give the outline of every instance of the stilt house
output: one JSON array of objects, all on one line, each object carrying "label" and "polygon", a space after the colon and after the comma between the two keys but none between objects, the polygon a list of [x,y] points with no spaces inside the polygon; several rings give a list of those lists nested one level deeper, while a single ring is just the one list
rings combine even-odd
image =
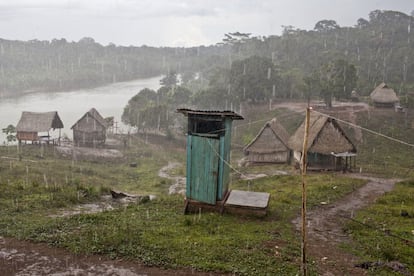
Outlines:
[{"label": "stilt house", "polygon": [[[16,127],[17,135],[17,139],[20,144],[23,140],[25,142],[29,141],[33,144],[34,143],[59,143],[61,134],[60,132],[63,127],[63,123],[58,114],[57,111],[45,112],[30,112],[24,111]],[[59,129],[59,137],[52,137],[51,132],[55,130]]]},{"label": "stilt house", "polygon": [[288,163],[290,159],[290,149],[288,146],[289,135],[283,126],[275,118],[265,124],[258,134],[244,149],[244,153],[247,158],[247,162],[250,164],[271,163]]},{"label": "stilt house", "polygon": [[370,97],[372,102],[375,107],[380,107],[393,108],[398,101],[399,103],[399,99],[396,94],[394,90],[386,85],[385,83],[382,83],[378,86],[371,92]]},{"label": "stilt house", "polygon": [[244,118],[232,111],[205,111],[185,109],[178,109],[177,112],[184,114],[188,119],[187,147],[186,192],[186,205],[189,201],[193,201],[215,205],[219,201],[224,201],[228,192],[230,176],[230,170],[229,166],[230,158],[231,130],[233,120],[240,120]]},{"label": "stilt house", "polygon": [[106,139],[107,122],[99,113],[95,108],[92,108],[81,117],[71,128],[73,131],[73,137],[74,145],[79,146],[90,147],[94,147],[105,144]]},{"label": "stilt house", "polygon": [[[307,152],[307,168],[317,170],[347,170],[355,166],[355,159],[357,151],[356,147],[339,125],[335,119],[325,116],[311,113],[310,119]],[[300,126],[293,136],[289,140],[289,145],[293,152],[293,157],[296,163],[300,163],[302,155],[305,126],[305,122]]]}]

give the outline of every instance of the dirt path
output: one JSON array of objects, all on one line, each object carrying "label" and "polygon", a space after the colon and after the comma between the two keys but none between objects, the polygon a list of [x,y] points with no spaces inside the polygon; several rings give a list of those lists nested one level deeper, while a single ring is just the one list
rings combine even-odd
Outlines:
[{"label": "dirt path", "polygon": [[[359,175],[355,174],[350,176],[356,178],[365,179],[369,182],[362,187],[334,203],[316,208],[307,212],[308,230],[308,256],[316,261],[316,266],[320,275],[366,275],[366,270],[354,267],[354,265],[361,261],[354,256],[345,252],[339,248],[339,243],[346,243],[351,240],[343,231],[343,225],[348,221],[344,217],[353,217],[354,212],[374,202],[380,196],[393,189],[394,185],[398,180],[394,179],[383,179]],[[301,218],[300,217],[292,221],[300,232],[301,227]]]},{"label": "dirt path", "polygon": [[160,177],[169,179],[174,181],[174,182],[169,188],[169,194],[185,194],[186,177],[178,176],[171,176],[169,171],[177,167],[181,166],[181,163],[175,162],[169,162],[168,165],[167,165],[163,167],[159,170],[158,175]]},{"label": "dirt path", "polygon": [[204,276],[211,275],[220,275],[213,273],[204,273],[189,269],[168,270],[156,267],[148,267],[136,262],[129,261],[115,260],[100,256],[89,256],[69,254],[66,250],[55,248],[51,248],[44,244],[38,244],[0,237],[0,275],[4,276],[13,275],[50,275],[61,276],[78,275],[99,276],[103,275],[120,276],[164,275],[169,276],[174,275],[178,276],[185,275],[200,275]]}]

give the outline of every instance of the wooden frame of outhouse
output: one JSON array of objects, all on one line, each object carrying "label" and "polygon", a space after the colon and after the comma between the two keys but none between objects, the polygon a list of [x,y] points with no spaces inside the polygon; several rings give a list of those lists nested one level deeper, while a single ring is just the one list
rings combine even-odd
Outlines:
[{"label": "wooden frame of outhouse", "polygon": [[216,205],[220,202],[224,202],[228,193],[230,178],[230,154],[231,138],[232,120],[242,120],[243,117],[231,111],[208,111],[185,109],[178,109],[177,112],[184,114],[188,119],[187,142],[186,189],[186,203],[185,212],[187,212],[188,205],[192,203],[198,203],[212,205]]}]

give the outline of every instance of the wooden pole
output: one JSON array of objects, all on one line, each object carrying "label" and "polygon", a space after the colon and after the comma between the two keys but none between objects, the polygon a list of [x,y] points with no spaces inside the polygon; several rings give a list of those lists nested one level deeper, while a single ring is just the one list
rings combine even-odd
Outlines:
[{"label": "wooden pole", "polygon": [[308,106],[306,110],[305,128],[303,145],[302,154],[301,166],[302,184],[302,228],[301,257],[301,275],[306,276],[307,274],[307,261],[306,250],[307,246],[306,223],[306,182],[305,175],[306,177],[307,157],[307,149],[309,130],[310,116],[310,112],[311,108]]}]

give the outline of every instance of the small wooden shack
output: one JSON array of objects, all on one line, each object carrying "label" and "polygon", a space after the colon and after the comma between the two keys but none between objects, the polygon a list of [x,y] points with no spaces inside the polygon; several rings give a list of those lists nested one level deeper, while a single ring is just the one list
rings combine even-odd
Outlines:
[{"label": "small wooden shack", "polygon": [[352,90],[351,94],[351,98],[350,96],[352,102],[359,102],[359,95],[357,91],[356,90]]},{"label": "small wooden shack", "polygon": [[[355,146],[339,125],[335,119],[325,116],[311,113],[310,120],[307,153],[307,168],[313,170],[348,170],[355,166],[355,159],[357,151]],[[305,122],[300,126],[293,136],[289,140],[289,145],[293,152],[293,157],[296,163],[299,164],[302,156],[303,145],[305,126]]]},{"label": "small wooden shack", "polygon": [[[61,133],[61,129],[64,127],[63,123],[58,114],[57,111],[45,112],[31,112],[23,111],[20,119],[16,127],[16,133],[17,139],[20,143],[24,141],[25,143],[29,141],[33,144],[36,143],[50,143],[54,144],[60,142]],[[55,138],[51,136],[51,130],[53,131],[59,128],[59,136]]]},{"label": "small wooden shack", "polygon": [[370,97],[372,102],[375,107],[394,108],[395,104],[400,101],[393,89],[389,87],[384,83],[384,82],[379,85],[371,92]]},{"label": "small wooden shack", "polygon": [[289,135],[286,130],[276,118],[275,118],[265,124],[254,139],[244,148],[244,153],[247,158],[247,162],[250,164],[271,163],[288,163],[290,159],[290,149],[288,146]]},{"label": "small wooden shack", "polygon": [[230,160],[231,129],[233,120],[242,120],[243,117],[231,111],[206,111],[186,109],[177,109],[177,112],[184,114],[188,119],[187,146],[187,164],[186,195],[186,205],[190,200],[214,205],[219,201],[225,200],[228,190],[230,175],[230,169],[228,165]]},{"label": "small wooden shack", "polygon": [[95,108],[92,108],[82,116],[71,128],[73,131],[73,137],[74,145],[78,146],[89,147],[94,147],[105,144],[106,138],[107,123]]}]

